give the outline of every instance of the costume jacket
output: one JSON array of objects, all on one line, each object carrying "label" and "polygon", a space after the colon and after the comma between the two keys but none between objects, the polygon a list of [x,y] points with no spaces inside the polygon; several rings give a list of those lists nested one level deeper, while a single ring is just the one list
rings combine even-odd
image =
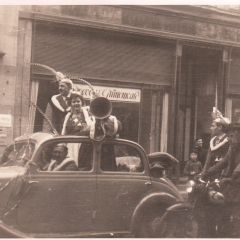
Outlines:
[{"label": "costume jacket", "polygon": [[[59,94],[53,96],[47,106],[45,114],[48,119],[49,119],[53,126],[57,131],[60,135],[62,128],[63,120],[66,115],[70,109],[70,100],[64,100],[61,94]],[[48,122],[44,119],[43,124],[43,132],[52,132],[51,126],[50,126]],[[69,95],[68,98],[70,97]]]},{"label": "costume jacket", "polygon": [[[205,164],[203,169],[203,173],[204,173],[211,167],[219,162],[224,158],[227,153],[229,146],[228,139],[226,134],[225,134],[220,138],[216,137],[216,136],[211,139],[210,144],[210,148],[209,148]],[[218,177],[216,174],[215,178],[219,178],[219,174]]]},{"label": "costume jacket", "polygon": [[77,115],[79,116],[75,117],[72,116],[75,116],[71,113],[68,113],[65,117],[64,119],[63,126],[61,134],[64,135],[71,135],[82,136],[87,135],[89,136],[90,129],[90,125],[89,127],[86,122],[85,117],[82,111]]},{"label": "costume jacket", "polygon": [[61,133],[63,135],[71,135],[69,134],[78,135],[90,135],[91,140],[92,139],[97,139],[103,137],[103,136],[108,137],[112,137],[114,136],[121,131],[122,127],[121,123],[118,121],[116,117],[111,115],[105,119],[99,120],[92,116],[90,112],[84,107],[82,107],[82,111],[78,119],[74,119],[72,113],[69,113],[65,116]]},{"label": "costume jacket", "polygon": [[[229,147],[229,149],[226,155],[222,160],[210,168],[203,174],[202,178],[204,181],[208,177],[214,175],[218,173],[221,173],[220,179],[223,181],[227,178],[231,178],[233,181],[227,184],[223,184],[221,187],[221,190],[224,195],[226,201],[231,202],[240,202],[240,149],[236,149]],[[221,170],[225,169],[225,171],[224,172]]]},{"label": "costume jacket", "polygon": [[50,171],[78,171],[78,168],[73,158],[68,157],[62,161],[59,165],[57,165],[57,161],[55,160],[51,160],[50,164],[49,165],[47,170]]}]

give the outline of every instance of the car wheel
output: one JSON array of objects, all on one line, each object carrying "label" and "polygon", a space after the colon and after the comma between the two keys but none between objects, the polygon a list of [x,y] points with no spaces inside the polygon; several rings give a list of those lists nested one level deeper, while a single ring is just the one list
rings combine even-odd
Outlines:
[{"label": "car wheel", "polygon": [[162,216],[164,214],[165,210],[165,208],[157,209],[153,207],[154,210],[148,211],[146,211],[141,219],[141,223],[136,236],[134,237],[147,238],[152,238],[157,237],[156,232],[158,226]]},{"label": "car wheel", "polygon": [[157,237],[166,238],[195,238],[200,237],[201,234],[203,229],[202,230],[202,225],[200,220],[196,217],[192,215],[188,214],[187,215],[181,212],[180,213],[170,212],[166,212],[163,216],[159,224],[155,233]]},{"label": "car wheel", "polygon": [[232,215],[232,219],[230,219],[230,215],[228,218],[224,218],[217,222],[216,227],[216,229],[217,237],[222,238],[239,238],[240,236],[240,228],[239,230],[240,223],[240,219],[237,217],[233,217]]}]

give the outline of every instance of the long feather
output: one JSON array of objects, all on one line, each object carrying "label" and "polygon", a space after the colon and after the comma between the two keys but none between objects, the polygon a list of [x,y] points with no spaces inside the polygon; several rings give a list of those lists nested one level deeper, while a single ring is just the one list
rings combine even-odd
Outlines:
[{"label": "long feather", "polygon": [[82,82],[83,82],[88,85],[89,88],[93,91],[93,95],[96,97],[98,96],[96,92],[91,84],[85,80],[78,77],[74,77],[68,76],[60,72],[55,71],[54,69],[45,65],[37,63],[26,63],[26,65],[30,65],[42,67],[52,72],[56,77],[57,81],[61,81],[62,79],[66,78],[74,80],[78,80]]},{"label": "long feather", "polygon": [[30,101],[33,106],[36,107],[36,108],[39,112],[41,114],[51,127],[53,131],[53,132],[55,135],[59,135],[59,134],[55,128],[53,126],[51,122],[42,111],[40,108],[31,101]]}]

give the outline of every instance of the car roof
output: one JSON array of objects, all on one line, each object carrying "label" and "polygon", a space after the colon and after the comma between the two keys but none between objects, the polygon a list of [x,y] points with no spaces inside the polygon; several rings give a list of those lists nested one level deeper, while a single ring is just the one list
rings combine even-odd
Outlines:
[{"label": "car roof", "polygon": [[[34,142],[38,145],[40,145],[44,142],[52,139],[67,138],[77,139],[81,138],[88,139],[90,138],[88,136],[84,136],[66,135],[55,135],[52,133],[37,132],[35,133],[29,134],[25,134],[14,139],[14,143],[28,141]],[[125,142],[132,143],[139,146],[141,148],[143,147],[138,144],[138,143],[125,139],[115,138],[112,139],[112,141]]]},{"label": "car roof", "polygon": [[42,142],[47,140],[52,139],[55,137],[53,134],[49,133],[37,132],[38,133],[26,134],[22,135],[14,139],[14,142],[28,141],[31,140],[29,141],[34,141],[40,144]]}]

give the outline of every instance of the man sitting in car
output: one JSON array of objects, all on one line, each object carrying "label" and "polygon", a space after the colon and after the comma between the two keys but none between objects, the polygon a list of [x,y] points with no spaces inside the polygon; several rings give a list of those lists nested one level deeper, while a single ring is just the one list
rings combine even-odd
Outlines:
[{"label": "man sitting in car", "polygon": [[68,152],[68,149],[66,145],[61,143],[54,145],[54,147],[52,153],[52,158],[47,170],[48,171],[78,171],[78,168],[73,158],[71,158],[67,156]]}]

